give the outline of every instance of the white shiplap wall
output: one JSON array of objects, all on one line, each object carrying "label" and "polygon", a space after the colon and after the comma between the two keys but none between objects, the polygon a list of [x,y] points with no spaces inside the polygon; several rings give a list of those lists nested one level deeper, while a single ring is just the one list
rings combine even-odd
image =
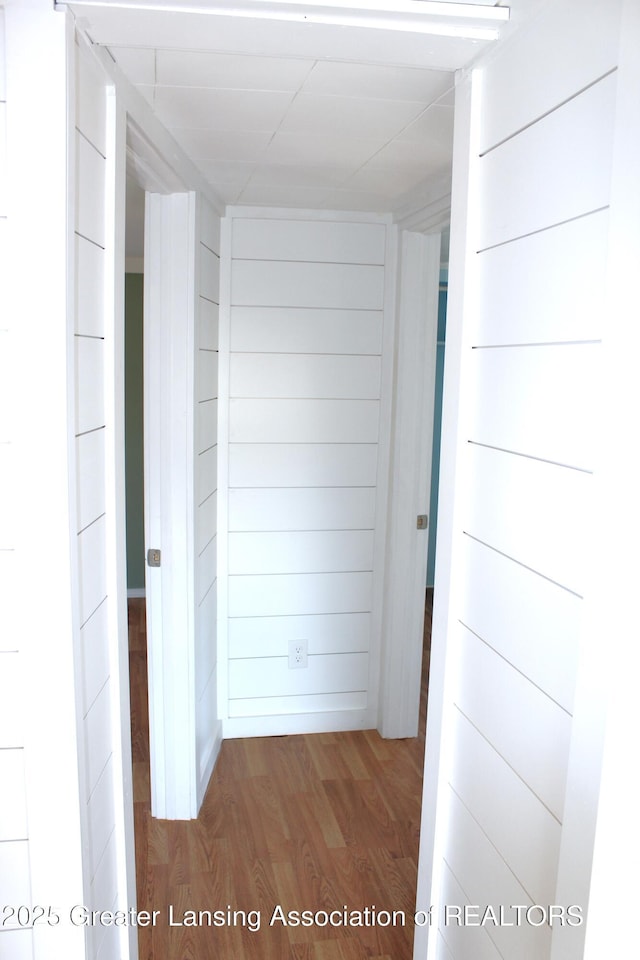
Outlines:
[{"label": "white shiplap wall", "polygon": [[[617,5],[565,3],[560,18],[554,4],[471,78],[466,264],[463,277],[451,259],[449,330],[462,329],[462,387],[456,470],[458,482],[452,539],[453,575],[447,634],[451,682],[444,708],[446,786],[441,793],[440,824],[448,823],[435,869],[436,884],[441,883],[439,903],[486,905],[555,904],[584,601],[589,582],[588,522],[597,457],[596,408],[598,398],[600,343],[606,314],[604,297],[615,87]],[[480,957],[539,960],[550,956],[552,931],[547,924],[488,925],[465,928],[441,924],[433,955],[468,960]]]},{"label": "white shiplap wall", "polygon": [[217,698],[217,474],[218,329],[220,271],[220,221],[205,197],[199,197],[199,241],[197,248],[199,284],[195,338],[196,363],[195,374],[196,415],[195,420],[195,584],[195,671],[196,751],[198,794],[198,808],[202,801],[219,747],[221,736]]},{"label": "white shiplap wall", "polygon": [[[76,45],[76,68],[75,325],[73,333],[75,366],[75,456],[77,511],[77,564],[79,591],[79,693],[81,768],[80,790],[83,815],[83,839],[86,903],[93,909],[111,909],[118,903],[117,762],[114,747],[116,679],[111,649],[115,632],[114,611],[108,580],[108,528],[115,523],[113,506],[106,488],[106,451],[114,425],[106,399],[106,378],[112,375],[111,357],[114,349],[111,323],[107,322],[106,308],[109,273],[107,206],[113,172],[107,153],[115,148],[108,127],[106,78],[81,45]],[[119,930],[99,925],[87,930],[89,955],[101,960],[120,956]]]},{"label": "white shiplap wall", "polygon": [[[30,902],[30,871],[24,751],[25,743],[23,706],[24,700],[24,684],[22,672],[21,639],[15,605],[16,591],[16,540],[12,514],[15,501],[14,485],[16,481],[14,458],[15,425],[12,413],[11,378],[15,363],[14,333],[11,321],[13,312],[5,301],[3,267],[6,263],[7,203],[5,123],[6,107],[4,23],[4,10],[0,9],[0,294],[2,301],[0,312],[0,785],[0,903]],[[8,917],[8,922],[0,928],[0,956],[15,957],[20,960],[32,957],[32,930],[19,927],[14,917]]]},{"label": "white shiplap wall", "polygon": [[[228,390],[228,544],[225,557],[228,573],[228,736],[283,731],[330,724],[361,726],[372,721],[377,692],[370,688],[373,595],[377,564],[374,548],[376,526],[385,280],[386,223],[378,221],[360,222],[344,217],[290,216],[272,213],[234,214],[230,224],[231,261]],[[288,668],[288,642],[297,638],[308,641],[308,669]]]}]

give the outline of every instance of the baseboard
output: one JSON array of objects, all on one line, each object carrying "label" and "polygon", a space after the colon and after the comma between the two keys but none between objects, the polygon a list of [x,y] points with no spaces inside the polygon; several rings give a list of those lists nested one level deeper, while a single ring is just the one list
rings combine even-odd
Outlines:
[{"label": "baseboard", "polygon": [[222,734],[224,739],[251,737],[278,736],[313,733],[324,733],[370,729],[374,729],[377,724],[369,709],[363,710],[349,710],[285,715],[228,718],[222,721]]},{"label": "baseboard", "polygon": [[222,724],[218,722],[215,734],[210,744],[206,757],[200,766],[200,775],[197,792],[198,812],[201,806],[220,751],[222,740]]},{"label": "baseboard", "polygon": [[145,598],[146,594],[144,586],[143,588],[127,588],[127,599],[140,598]]}]

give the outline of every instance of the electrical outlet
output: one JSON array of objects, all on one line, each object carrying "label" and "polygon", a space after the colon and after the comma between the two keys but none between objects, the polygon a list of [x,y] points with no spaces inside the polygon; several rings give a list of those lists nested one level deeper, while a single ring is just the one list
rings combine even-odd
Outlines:
[{"label": "electrical outlet", "polygon": [[308,647],[307,640],[303,639],[301,640],[290,640],[288,648],[288,663],[289,669],[299,669],[308,667]]}]

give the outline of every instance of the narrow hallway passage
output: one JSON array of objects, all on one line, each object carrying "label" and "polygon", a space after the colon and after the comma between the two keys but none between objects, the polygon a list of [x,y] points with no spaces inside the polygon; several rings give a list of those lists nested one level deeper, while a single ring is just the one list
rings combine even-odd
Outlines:
[{"label": "narrow hallway passage", "polygon": [[[225,740],[198,821],[159,821],[150,816],[148,728],[144,600],[129,601],[131,703],[138,910],[159,911],[153,924],[139,929],[140,960],[373,960],[411,960],[430,644],[431,592],[426,605],[419,736],[408,740],[384,740],[374,731]],[[294,925],[293,911],[318,914],[312,926]],[[338,911],[338,925],[325,924],[325,912]]]}]

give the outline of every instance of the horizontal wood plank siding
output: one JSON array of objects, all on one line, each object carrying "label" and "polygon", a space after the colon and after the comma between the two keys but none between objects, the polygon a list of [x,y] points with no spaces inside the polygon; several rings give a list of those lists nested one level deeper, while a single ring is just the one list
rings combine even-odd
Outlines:
[{"label": "horizontal wood plank siding", "polygon": [[[589,522],[594,487],[602,336],[606,315],[604,295],[616,77],[615,66],[617,7],[569,1],[557,12],[550,7],[478,69],[471,81],[474,134],[469,158],[470,212],[468,223],[451,229],[467,230],[465,275],[457,292],[453,262],[448,330],[462,327],[463,402],[457,461],[457,520],[453,533],[455,598],[449,608],[448,644],[454,673],[443,715],[451,736],[442,863],[438,868],[440,901],[483,905],[556,904],[584,596],[589,588],[590,555]],[[459,928],[440,917],[440,938],[452,960],[491,958],[545,960],[551,952],[551,928],[543,923]]]},{"label": "horizontal wood plank siding", "polygon": [[[382,345],[386,244],[386,224],[348,219],[289,218],[283,216],[235,216],[230,223],[229,444],[227,513],[229,531],[225,561],[228,568],[228,716],[233,719],[283,716],[283,731],[288,717],[296,713],[353,715],[356,726],[376,697],[369,688],[375,548],[378,448],[381,420]],[[306,669],[292,671],[288,665],[289,640],[306,639],[310,662]]]},{"label": "horizontal wood plank siding", "polygon": [[217,690],[217,543],[218,369],[219,365],[218,332],[220,289],[220,222],[207,200],[198,196],[197,274],[195,341],[195,401],[196,405],[194,463],[195,507],[195,626],[194,630],[195,738],[198,807],[202,801],[221,740]]}]

